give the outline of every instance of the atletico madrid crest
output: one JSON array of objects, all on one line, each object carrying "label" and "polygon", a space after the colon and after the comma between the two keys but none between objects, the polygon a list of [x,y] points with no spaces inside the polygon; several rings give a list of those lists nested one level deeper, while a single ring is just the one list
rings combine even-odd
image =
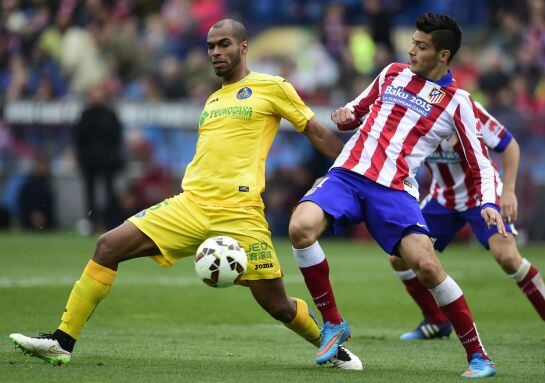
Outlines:
[{"label": "atletico madrid crest", "polygon": [[433,104],[437,104],[441,102],[445,95],[445,92],[438,88],[432,88],[428,96],[428,102]]}]

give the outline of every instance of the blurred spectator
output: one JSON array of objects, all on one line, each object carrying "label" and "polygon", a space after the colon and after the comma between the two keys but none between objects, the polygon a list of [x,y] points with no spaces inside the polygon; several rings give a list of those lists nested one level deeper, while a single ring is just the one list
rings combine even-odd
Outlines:
[{"label": "blurred spectator", "polygon": [[186,97],[186,86],[181,63],[179,59],[174,56],[166,56],[160,61],[159,78],[159,87],[163,90],[163,94],[166,100],[180,99]]},{"label": "blurred spectator", "polygon": [[74,142],[77,159],[84,178],[85,188],[86,210],[87,214],[91,219],[93,224],[97,223],[101,213],[97,210],[96,195],[96,180],[104,180],[106,195],[106,202],[105,211],[117,211],[118,203],[114,185],[114,177],[123,165],[122,153],[122,129],[121,124],[115,112],[108,103],[102,86],[97,86],[90,90],[88,104],[74,128]]},{"label": "blurred spectator", "polygon": [[133,184],[132,190],[137,199],[140,210],[150,207],[160,202],[176,193],[173,186],[174,182],[172,177],[167,169],[163,168],[156,164],[151,163],[144,172],[144,174],[134,181]]},{"label": "blurred spectator", "polygon": [[54,204],[54,193],[51,184],[49,169],[49,160],[46,156],[38,155],[34,161],[32,171],[24,180],[20,188],[18,199],[18,216],[22,229],[27,230],[49,230],[56,227],[56,222]]},{"label": "blurred spectator", "polygon": [[369,21],[371,36],[375,43],[375,44],[383,47],[387,49],[389,53],[393,55],[395,52],[395,47],[392,38],[392,13],[382,0],[362,0],[363,6],[369,17]]}]

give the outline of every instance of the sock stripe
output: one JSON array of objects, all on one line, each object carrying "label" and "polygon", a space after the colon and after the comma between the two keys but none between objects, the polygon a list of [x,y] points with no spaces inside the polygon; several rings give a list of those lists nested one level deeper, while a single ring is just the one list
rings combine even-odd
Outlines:
[{"label": "sock stripe", "polygon": [[398,278],[399,278],[403,281],[406,281],[417,277],[415,272],[411,269],[407,269],[409,270],[398,271],[394,271],[394,272]]},{"label": "sock stripe", "polygon": [[317,265],[324,261],[325,257],[325,254],[318,241],[317,241],[308,247],[303,249],[298,249],[292,248],[296,261],[300,268],[305,268]]},{"label": "sock stripe", "polygon": [[463,295],[462,291],[456,282],[449,276],[447,276],[444,281],[434,288],[430,290],[433,295],[439,306],[444,306],[449,304],[455,301]]},{"label": "sock stripe", "polygon": [[97,263],[92,260],[90,260],[84,270],[84,272],[92,278],[102,283],[107,285],[112,286],[117,273],[116,271],[112,270],[101,265]]}]

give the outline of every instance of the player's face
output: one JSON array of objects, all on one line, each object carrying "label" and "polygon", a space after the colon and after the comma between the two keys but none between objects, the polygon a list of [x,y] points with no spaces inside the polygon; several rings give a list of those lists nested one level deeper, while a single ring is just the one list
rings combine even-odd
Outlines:
[{"label": "player's face", "polygon": [[224,77],[231,75],[240,64],[242,60],[242,56],[247,52],[247,42],[239,42],[230,34],[230,30],[227,26],[215,29],[211,29],[207,38],[207,42],[208,56],[217,76]]},{"label": "player's face", "polygon": [[437,51],[433,43],[431,35],[421,31],[416,31],[413,36],[412,41],[412,45],[408,51],[410,67],[411,71],[424,77],[428,78],[430,73],[434,72],[444,61],[441,58],[441,52]]}]

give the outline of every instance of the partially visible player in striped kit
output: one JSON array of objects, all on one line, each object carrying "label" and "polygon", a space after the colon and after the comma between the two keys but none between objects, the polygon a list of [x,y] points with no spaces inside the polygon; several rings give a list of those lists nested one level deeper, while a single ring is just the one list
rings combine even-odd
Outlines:
[{"label": "partially visible player in striped kit", "polygon": [[494,169],[488,158],[475,105],[468,93],[458,88],[447,66],[461,45],[462,33],[456,21],[447,15],[426,13],[418,19],[409,52],[410,64],[393,63],[386,67],[365,91],[354,100],[332,113],[332,119],[342,131],[359,128],[348,142],[330,170],[302,199],[292,215],[289,230],[295,257],[303,274],[308,289],[324,319],[321,344],[315,362],[322,363],[334,355],[339,344],[349,338],[351,330],[338,311],[329,279],[329,267],[324,253],[317,240],[322,233],[331,228],[334,234],[349,226],[364,221],[373,237],[388,254],[401,257],[415,272],[418,278],[431,293],[454,328],[466,352],[470,366],[462,376],[471,378],[493,376],[496,372],[496,368],[485,352],[468,306],[460,287],[444,270],[434,252],[430,232],[420,211],[418,199],[418,186],[414,178],[416,170],[443,140],[455,134],[458,138],[471,171],[481,205],[481,213],[489,227],[496,225],[499,233],[505,237],[505,228],[499,210]]},{"label": "partially visible player in striped kit", "polygon": [[[508,237],[503,239],[494,229],[489,229],[480,214],[480,205],[471,172],[464,158],[463,150],[456,136],[442,142],[438,149],[426,159],[426,165],[434,176],[428,197],[423,200],[422,212],[432,235],[436,240],[433,245],[437,251],[444,251],[454,236],[466,223],[470,224],[474,233],[481,245],[490,250],[494,258],[505,272],[515,281],[534,307],[542,319],[545,320],[545,285],[539,271],[527,260],[521,257],[514,238],[516,231],[512,223],[517,220],[517,201],[515,189],[520,154],[518,144],[509,131],[484,109],[483,105],[476,103],[479,120],[482,124],[482,134],[484,142],[489,149],[502,153],[503,161],[504,184],[498,179],[497,193],[502,195],[500,204]],[[402,335],[401,339],[408,340],[442,338],[450,335],[452,328],[447,318],[441,311],[431,293],[425,288],[405,262],[398,257],[390,256],[390,262],[397,276],[401,279],[410,295],[422,310],[424,319],[415,329]]]}]

